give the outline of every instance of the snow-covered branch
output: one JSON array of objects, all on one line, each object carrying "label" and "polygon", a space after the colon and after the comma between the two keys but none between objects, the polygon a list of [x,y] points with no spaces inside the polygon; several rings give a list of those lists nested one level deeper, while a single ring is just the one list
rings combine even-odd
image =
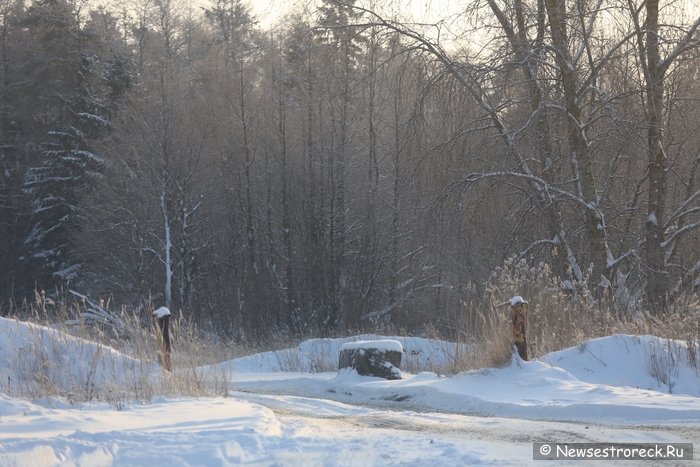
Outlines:
[{"label": "snow-covered branch", "polygon": [[616,258],[610,258],[607,265],[609,269],[615,268],[622,262],[628,258],[633,257],[638,255],[639,245],[637,247],[629,250],[620,256]]},{"label": "snow-covered branch", "polygon": [[531,181],[536,183],[548,191],[559,195],[574,202],[585,209],[589,209],[599,213],[599,208],[592,203],[586,202],[582,197],[568,191],[559,188],[549,183],[540,177],[530,174],[526,174],[518,172],[508,171],[497,171],[499,172],[481,173],[474,173],[467,175],[464,179],[454,184],[468,184],[477,182],[482,180],[496,178],[518,178]]},{"label": "snow-covered branch", "polygon": [[697,261],[691,268],[687,270],[681,279],[679,280],[670,293],[671,297],[677,297],[685,290],[691,285],[691,289],[694,289],[700,287],[700,278],[698,278],[700,275],[700,261]]},{"label": "snow-covered branch", "polygon": [[688,224],[679,229],[675,231],[667,238],[661,243],[661,248],[666,248],[672,243],[676,241],[680,237],[700,227],[700,222],[696,222],[694,223]]},{"label": "snow-covered branch", "polygon": [[560,243],[558,238],[553,239],[544,239],[538,240],[530,244],[526,249],[522,251],[516,256],[516,260],[519,260],[523,258],[528,255],[530,251],[540,246],[547,245],[551,245],[556,246]]},{"label": "snow-covered branch", "polygon": [[87,305],[85,311],[80,313],[78,321],[72,320],[65,321],[67,325],[86,324],[92,324],[94,323],[105,324],[109,326],[118,333],[129,335],[132,333],[132,329],[121,318],[117,316],[86,296],[73,290],[69,290],[69,293],[82,301]]},{"label": "snow-covered branch", "polygon": [[679,218],[691,212],[695,212],[698,208],[696,207],[689,209],[691,210],[685,211],[687,206],[697,198],[700,197],[700,189],[689,196],[669,217],[667,224],[667,226]]},{"label": "snow-covered branch", "polygon": [[700,17],[698,17],[688,30],[683,38],[669,55],[659,63],[660,70],[667,71],[670,66],[679,56],[688,51],[699,46],[700,46],[700,39],[694,37],[697,33],[700,26]]}]

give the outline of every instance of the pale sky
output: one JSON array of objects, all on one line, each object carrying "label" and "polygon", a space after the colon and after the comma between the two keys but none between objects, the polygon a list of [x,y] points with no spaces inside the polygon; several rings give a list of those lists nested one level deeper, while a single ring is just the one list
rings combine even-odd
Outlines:
[{"label": "pale sky", "polygon": [[[389,6],[395,9],[399,4],[403,12],[410,12],[417,21],[432,22],[458,12],[471,2],[470,0],[361,0],[360,3],[367,5],[373,3],[379,6]],[[305,5],[312,11],[322,0],[244,0],[250,5],[260,21],[264,24],[269,24],[286,13],[294,5]],[[693,17],[700,13],[700,0],[684,0],[689,17]]]},{"label": "pale sky", "polygon": [[[464,17],[457,19],[459,14],[465,11],[468,6],[473,4],[475,0],[358,0],[358,4],[363,5],[372,10],[384,10],[384,15],[389,18],[394,18],[397,12],[403,21],[414,21],[420,23],[432,24],[442,21],[439,33],[443,43],[448,43],[452,39],[459,37],[460,31],[464,26]],[[249,5],[262,26],[266,28],[272,25],[292,9],[305,9],[310,12],[315,11],[323,0],[244,0]],[[700,14],[700,0],[680,0],[675,5],[685,9],[685,22],[692,23]],[[437,31],[430,28],[424,32],[430,35]],[[666,6],[671,6],[673,1],[666,2]],[[669,14],[676,16],[678,10]],[[451,19],[456,19],[453,23]]]},{"label": "pale sky", "polygon": [[[423,22],[432,22],[446,17],[458,11],[467,0],[366,0],[359,2],[366,5],[373,4],[398,10],[405,14],[411,14],[416,21]],[[315,10],[317,5],[321,5],[321,0],[246,0],[262,25],[270,25],[289,11],[295,5],[308,8],[309,12]]]}]

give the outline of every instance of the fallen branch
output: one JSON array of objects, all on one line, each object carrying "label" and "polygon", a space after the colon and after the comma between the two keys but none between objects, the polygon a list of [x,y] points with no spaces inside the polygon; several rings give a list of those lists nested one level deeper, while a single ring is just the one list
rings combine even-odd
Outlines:
[{"label": "fallen branch", "polygon": [[123,319],[103,307],[88,297],[73,290],[69,290],[70,294],[82,300],[86,307],[85,311],[81,312],[78,320],[67,320],[64,324],[71,325],[82,325],[87,324],[92,325],[99,324],[109,326],[115,333],[129,336],[132,334],[132,330]]}]

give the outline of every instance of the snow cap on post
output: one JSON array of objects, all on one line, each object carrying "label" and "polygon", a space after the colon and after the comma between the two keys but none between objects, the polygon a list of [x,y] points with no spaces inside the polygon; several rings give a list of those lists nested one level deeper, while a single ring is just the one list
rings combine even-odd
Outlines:
[{"label": "snow cap on post", "polygon": [[170,316],[171,314],[170,310],[166,307],[161,307],[153,311],[153,316],[160,319],[160,318],[164,318],[166,316]]},{"label": "snow cap on post", "polygon": [[527,304],[528,302],[524,300],[521,296],[517,295],[510,299],[510,305],[513,306],[519,305],[522,304]]}]

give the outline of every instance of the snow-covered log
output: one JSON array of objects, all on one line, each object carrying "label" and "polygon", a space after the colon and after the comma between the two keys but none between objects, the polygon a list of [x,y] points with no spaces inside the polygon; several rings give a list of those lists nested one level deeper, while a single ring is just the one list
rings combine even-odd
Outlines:
[{"label": "snow-covered log", "polygon": [[339,370],[350,368],[355,370],[359,374],[365,376],[374,376],[392,380],[401,379],[402,375],[399,369],[403,352],[402,346],[400,342],[395,340],[378,340],[376,341],[359,341],[347,343],[341,346],[339,360]]}]

